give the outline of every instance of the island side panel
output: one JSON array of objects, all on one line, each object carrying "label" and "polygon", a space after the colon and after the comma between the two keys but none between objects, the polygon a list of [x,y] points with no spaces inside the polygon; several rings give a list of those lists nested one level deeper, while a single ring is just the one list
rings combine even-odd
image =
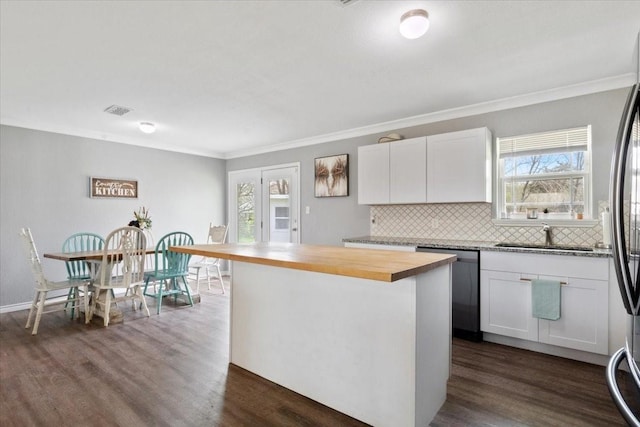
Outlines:
[{"label": "island side panel", "polygon": [[[416,278],[412,277],[391,283],[238,262],[233,261],[230,362],[351,416],[376,426],[415,426],[416,362]],[[449,300],[432,303],[446,304]]]},{"label": "island side panel", "polygon": [[[451,361],[452,330],[451,289],[452,270],[451,264],[417,276],[417,369],[416,392],[416,425],[425,426],[433,419],[446,399],[447,383],[450,375]],[[443,351],[434,351],[435,347]],[[435,305],[435,301],[442,302]]]}]

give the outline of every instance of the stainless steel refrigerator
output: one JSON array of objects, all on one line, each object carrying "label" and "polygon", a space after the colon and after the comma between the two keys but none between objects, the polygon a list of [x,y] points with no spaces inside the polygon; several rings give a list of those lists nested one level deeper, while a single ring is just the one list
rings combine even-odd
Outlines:
[{"label": "stainless steel refrigerator", "polygon": [[[628,314],[627,323],[626,345],[612,356],[607,367],[607,383],[614,402],[629,425],[640,426],[640,371],[639,367],[640,363],[640,53],[639,51],[638,82],[631,88],[620,123],[611,168],[610,201],[611,213],[612,251],[617,280],[624,306]],[[617,372],[620,365],[624,365],[627,375]]]}]

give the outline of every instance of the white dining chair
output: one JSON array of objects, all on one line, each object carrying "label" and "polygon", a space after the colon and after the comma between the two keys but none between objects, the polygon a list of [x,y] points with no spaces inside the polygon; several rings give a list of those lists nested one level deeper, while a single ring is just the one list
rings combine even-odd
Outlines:
[{"label": "white dining chair", "polygon": [[[65,310],[70,303],[73,311],[77,319],[80,313],[80,302],[83,302],[85,314],[88,312],[88,292],[89,280],[69,280],[54,282],[47,279],[44,274],[41,263],[31,232],[29,228],[22,228],[20,232],[36,284],[34,298],[29,311],[27,322],[25,328],[30,328],[33,317],[35,313],[35,319],[33,323],[32,336],[37,334],[42,314]],[[62,290],[68,293],[71,289],[73,297],[65,299],[66,294],[55,295],[48,299],[49,292]],[[58,301],[52,301],[55,297]]]},{"label": "white dining chair", "polygon": [[138,302],[148,318],[150,315],[145,298],[143,294],[145,261],[146,255],[146,236],[138,227],[125,226],[114,230],[106,237],[97,277],[93,284],[94,294],[86,321],[89,323],[94,315],[102,315],[105,327],[109,325],[112,304],[130,299],[133,303],[133,310],[137,309]]},{"label": "white dining chair", "polygon": [[[191,279],[195,280],[196,284],[196,294],[199,294],[200,279],[200,271],[204,270],[208,285],[208,289],[211,290],[211,281],[212,273],[214,273],[214,277],[218,279],[223,293],[224,294],[225,290],[220,269],[220,258],[215,258],[201,257],[189,265],[189,275]],[[222,225],[214,226],[210,223],[209,231],[207,240],[207,244],[221,244],[225,243],[227,237],[228,229],[228,225]]]}]

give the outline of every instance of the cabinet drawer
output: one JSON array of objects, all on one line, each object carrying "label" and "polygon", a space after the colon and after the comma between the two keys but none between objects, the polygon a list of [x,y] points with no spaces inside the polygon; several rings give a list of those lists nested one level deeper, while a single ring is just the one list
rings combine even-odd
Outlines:
[{"label": "cabinet drawer", "polygon": [[358,248],[374,249],[381,250],[390,250],[410,252],[416,252],[416,246],[392,245],[381,244],[369,243],[360,243],[346,242],[344,245],[345,247]]},{"label": "cabinet drawer", "polygon": [[565,277],[575,277],[608,281],[609,275],[609,263],[607,258],[601,258],[525,253],[512,253],[493,251],[481,251],[481,268],[489,270],[532,274],[537,275],[545,275]]}]

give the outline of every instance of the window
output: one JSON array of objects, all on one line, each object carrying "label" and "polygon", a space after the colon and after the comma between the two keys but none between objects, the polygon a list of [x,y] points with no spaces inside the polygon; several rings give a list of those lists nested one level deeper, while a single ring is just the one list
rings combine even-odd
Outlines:
[{"label": "window", "polygon": [[275,230],[289,229],[289,207],[275,207]]},{"label": "window", "polygon": [[591,136],[591,126],[497,139],[498,163],[498,217],[514,219],[526,218],[527,209],[537,208],[538,218],[544,212],[549,219],[573,219],[575,214],[583,214],[585,219],[590,218]]},{"label": "window", "polygon": [[246,182],[238,182],[236,186],[236,215],[238,219],[237,234],[236,241],[240,243],[255,242],[255,229],[256,225],[255,220],[256,213],[255,194],[255,184],[251,181]]}]

